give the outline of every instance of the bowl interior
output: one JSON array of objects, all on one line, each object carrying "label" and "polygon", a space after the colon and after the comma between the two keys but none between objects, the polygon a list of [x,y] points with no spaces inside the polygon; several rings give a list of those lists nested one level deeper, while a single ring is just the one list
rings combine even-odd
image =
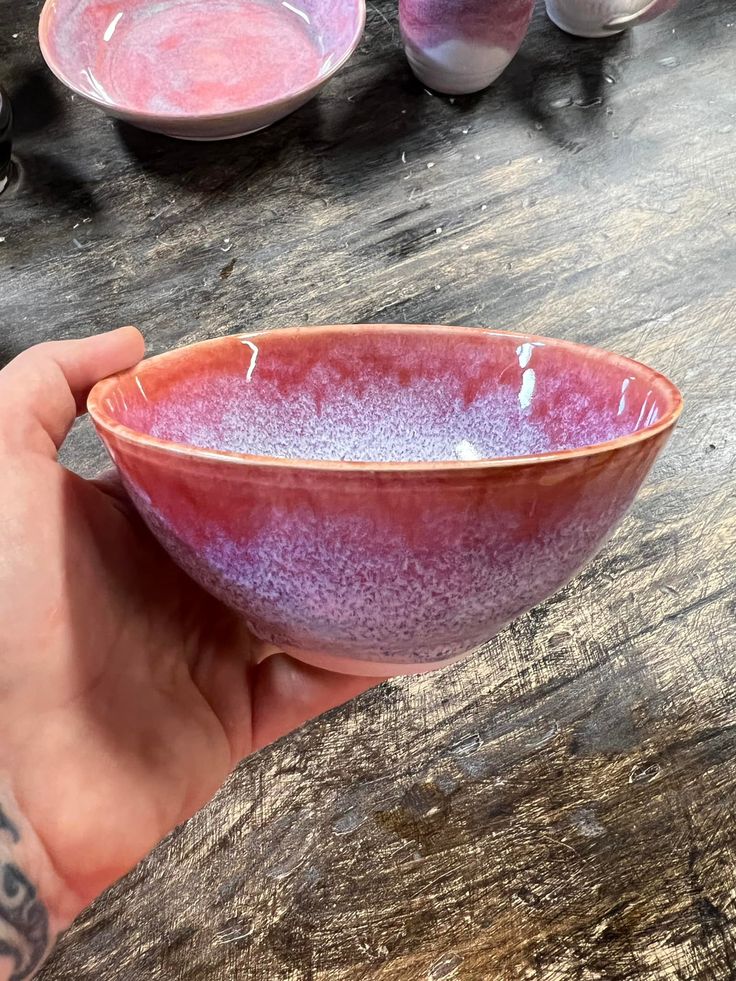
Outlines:
[{"label": "bowl interior", "polygon": [[309,89],[331,74],[353,47],[362,29],[363,0],[113,0],[51,0],[42,17],[41,40],[49,65],[68,85],[95,101],[136,114],[178,117],[218,116],[264,106]]},{"label": "bowl interior", "polygon": [[396,463],[471,460],[528,456],[592,446],[652,428],[678,410],[680,393],[662,375],[636,362],[587,346],[478,329],[365,326],[358,328],[305,328],[229,337],[189,347],[143,362],[137,369],[101,383],[90,401],[97,421],[128,429],[130,437],[144,436],[205,449],[284,459]]}]

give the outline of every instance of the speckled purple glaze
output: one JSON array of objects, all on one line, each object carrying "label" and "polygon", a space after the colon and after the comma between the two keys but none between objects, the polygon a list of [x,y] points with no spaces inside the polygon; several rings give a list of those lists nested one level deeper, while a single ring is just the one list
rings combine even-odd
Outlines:
[{"label": "speckled purple glaze", "polygon": [[[403,383],[398,372],[344,379],[332,363],[307,365],[304,388],[286,388],[263,372],[253,374],[247,400],[243,398],[243,377],[241,372],[227,372],[209,381],[205,390],[198,380],[187,380],[177,387],[174,397],[158,403],[155,418],[147,422],[144,406],[129,408],[128,424],[144,426],[151,436],[194,446],[262,456],[303,459],[390,462],[464,460],[537,454],[594,444],[628,434],[632,426],[631,412],[625,412],[629,376],[621,379],[621,413],[602,416],[597,411],[592,377],[572,390],[568,378],[537,372],[534,353],[539,347],[526,342],[515,349],[516,364],[510,366],[514,384],[482,389],[472,401],[467,400],[466,381],[483,371],[482,353],[473,365],[470,351],[463,376],[444,374],[439,385],[436,377],[418,378],[410,387]],[[530,411],[534,399],[540,395],[558,406],[554,426]],[[651,425],[659,419],[659,405],[643,402],[641,423]]]},{"label": "speckled purple glaze", "polygon": [[533,10],[534,0],[399,0],[400,27],[406,55],[413,71],[424,84],[438,91],[449,94],[463,94],[478,91],[488,86],[503,72],[518,50],[526,34]]},{"label": "speckled purple glaze", "polygon": [[[519,525],[504,507],[466,503],[462,525],[447,515],[446,503],[421,490],[405,488],[416,509],[416,533],[398,533],[393,520],[381,520],[369,515],[336,513],[316,494],[307,496],[300,508],[270,506],[257,532],[243,539],[223,535],[220,524],[203,522],[193,540],[181,528],[175,528],[138,484],[128,481],[125,486],[153,531],[182,567],[222,601],[245,614],[255,634],[279,648],[296,654],[301,649],[335,657],[403,664],[444,661],[474,649],[574,575],[608,536],[634,497],[607,494],[605,508],[593,497],[576,500],[552,521],[540,522],[539,532],[518,546]],[[392,507],[391,493],[362,490],[370,507]],[[461,508],[461,496],[478,497],[478,488],[469,488],[452,503]],[[427,539],[434,539],[435,548],[427,549]],[[285,618],[285,598],[290,612]]]},{"label": "speckled purple glaze", "polygon": [[257,637],[293,655],[350,672],[392,674],[444,663],[482,644],[516,616],[550,594],[579,570],[622,519],[679,413],[679,395],[665,378],[634,362],[578,345],[481,330],[382,326],[358,328],[314,328],[222,339],[145,362],[134,371],[96,386],[89,407],[137,509],[167,550],[195,580],[246,617]]},{"label": "speckled purple glaze", "polygon": [[679,0],[546,0],[547,11],[550,18],[557,26],[568,33],[583,37],[607,37],[651,20],[676,7]]}]

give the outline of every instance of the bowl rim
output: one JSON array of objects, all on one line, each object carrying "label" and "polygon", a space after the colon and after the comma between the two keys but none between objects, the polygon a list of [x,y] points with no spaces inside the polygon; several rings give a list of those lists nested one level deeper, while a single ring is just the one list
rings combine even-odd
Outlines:
[{"label": "bowl rim", "polygon": [[187,122],[196,123],[218,123],[237,122],[245,115],[268,109],[276,110],[287,107],[295,100],[303,96],[311,98],[321,87],[341,69],[353,55],[363,36],[366,24],[367,10],[366,0],[349,0],[358,13],[355,28],[349,44],[343,53],[324,75],[319,76],[307,84],[289,91],[276,99],[221,113],[194,113],[174,114],[140,111],[119,102],[107,102],[85,91],[70,79],[52,55],[48,42],[51,35],[52,19],[60,0],[45,0],[39,19],[38,30],[38,41],[42,56],[47,66],[59,81],[72,91],[108,113],[115,113],[128,120],[142,121],[146,123],[173,126]]},{"label": "bowl rim", "polygon": [[[588,344],[516,331],[479,327],[396,323],[392,324],[369,324],[296,326],[235,333],[187,344],[142,360],[138,365],[103,379],[94,385],[87,398],[87,409],[97,429],[130,444],[152,448],[172,455],[244,465],[316,471],[349,472],[426,472],[498,469],[554,462],[564,462],[596,456],[644,442],[674,426],[684,407],[684,399],[678,387],[662,373],[634,359]],[[313,331],[351,333],[374,331],[383,333],[400,332],[441,333],[496,336],[515,339],[522,343],[539,343],[553,345],[575,353],[592,354],[644,375],[669,398],[670,404],[660,420],[646,427],[620,437],[584,446],[525,455],[488,457],[477,460],[379,461],[325,460],[278,457],[202,447],[151,436],[117,421],[103,407],[103,402],[123,379],[129,377],[138,382],[138,371],[144,366],[159,364],[190,352],[238,339],[245,342],[269,334],[305,334]]]}]

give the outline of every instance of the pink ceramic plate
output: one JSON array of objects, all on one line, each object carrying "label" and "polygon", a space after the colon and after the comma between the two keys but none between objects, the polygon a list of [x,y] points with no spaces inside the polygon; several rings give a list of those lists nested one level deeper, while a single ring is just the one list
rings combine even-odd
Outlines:
[{"label": "pink ceramic plate", "polygon": [[112,115],[143,128],[182,138],[204,140],[229,138],[260,130],[306,103],[349,58],[363,33],[366,0],[112,0],[46,0],[39,26],[40,45],[47,64],[62,82]]},{"label": "pink ceramic plate", "polygon": [[559,589],[596,553],[626,512],[681,412],[681,396],[667,378],[634,361],[579,344],[481,329],[390,325],[293,329],[217,339],[157,357],[94,387],[88,409],[138,510],[165,548],[195,580],[242,614],[264,643],[308,662],[352,673],[387,675],[432,669],[478,647],[514,618]]}]

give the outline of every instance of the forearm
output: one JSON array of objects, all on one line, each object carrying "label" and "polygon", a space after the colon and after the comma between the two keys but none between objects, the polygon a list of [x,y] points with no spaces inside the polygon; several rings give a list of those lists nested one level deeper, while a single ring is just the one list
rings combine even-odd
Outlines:
[{"label": "forearm", "polygon": [[42,844],[23,817],[7,789],[0,788],[0,981],[22,981],[35,977],[53,947],[58,932],[67,925],[59,914],[58,902],[60,897],[65,907],[64,892],[53,871]]}]

